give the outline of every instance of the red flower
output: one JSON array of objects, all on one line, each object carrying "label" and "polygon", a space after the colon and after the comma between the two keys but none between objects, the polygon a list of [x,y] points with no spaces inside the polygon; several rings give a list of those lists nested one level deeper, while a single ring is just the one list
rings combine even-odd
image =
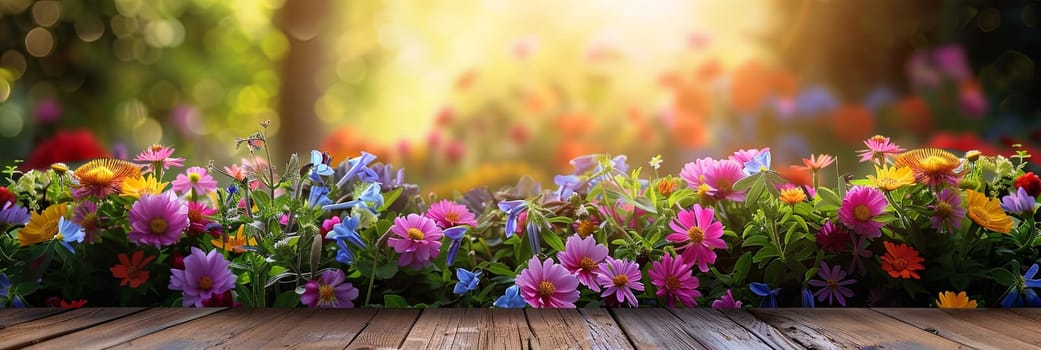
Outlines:
[{"label": "red flower", "polygon": [[59,306],[60,308],[67,309],[71,309],[80,308],[84,306],[87,302],[87,300],[85,299],[78,299],[80,300],[75,300],[67,302],[63,300],[60,301]]},{"label": "red flower", "polygon": [[228,290],[221,294],[211,294],[211,297],[207,300],[203,301],[203,305],[206,307],[238,307],[240,304],[234,301],[234,299],[231,290]]},{"label": "red flower", "polygon": [[913,248],[903,243],[896,245],[888,241],[883,243],[888,253],[881,257],[882,263],[882,267],[892,278],[908,278],[921,279],[916,271],[925,269],[921,263],[924,262],[924,258],[920,257],[918,251]]},{"label": "red flower", "polygon": [[129,284],[131,288],[136,288],[149,280],[149,271],[145,269],[146,265],[157,257],[153,256],[143,257],[144,252],[140,250],[134,252],[130,259],[125,253],[118,254],[118,259],[120,263],[110,268],[114,277],[121,278],[121,287]]},{"label": "red flower", "polygon": [[1014,182],[1014,186],[1017,188],[1022,188],[1031,196],[1036,198],[1041,192],[1041,178],[1037,175],[1032,172],[1028,172],[1018,177]]},{"label": "red flower", "polygon": [[5,202],[9,202],[13,204],[17,203],[17,196],[12,192],[8,189],[6,187],[0,186],[0,208],[2,208]]},{"label": "red flower", "polygon": [[103,148],[99,144],[92,133],[86,130],[60,130],[53,137],[40,141],[22,166],[22,170],[37,169],[45,169],[54,163],[63,162],[75,162],[105,157],[109,157],[109,153]]}]

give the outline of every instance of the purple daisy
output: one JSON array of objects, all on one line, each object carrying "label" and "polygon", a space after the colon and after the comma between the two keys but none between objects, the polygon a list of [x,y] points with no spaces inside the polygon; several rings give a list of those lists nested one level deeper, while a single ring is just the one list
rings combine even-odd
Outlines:
[{"label": "purple daisy", "polygon": [[846,306],[846,299],[854,295],[853,291],[844,286],[855,283],[856,279],[844,280],[847,274],[837,265],[833,267],[829,268],[826,262],[821,262],[821,268],[818,272],[819,280],[815,279],[807,282],[809,285],[822,288],[814,294],[819,302],[823,302],[826,298],[830,304],[834,304],[834,299],[838,301],[840,305]]},{"label": "purple daisy", "polygon": [[3,202],[3,206],[0,209],[0,224],[15,226],[24,225],[30,221],[31,215],[27,209],[11,202]]},{"label": "purple daisy", "polygon": [[398,266],[407,266],[414,269],[422,268],[439,255],[443,232],[432,219],[415,214],[410,214],[406,217],[397,217],[391,229],[392,235],[388,240],[388,245],[400,254],[398,261]]},{"label": "purple daisy", "polygon": [[215,191],[217,187],[217,183],[205,168],[197,167],[192,167],[187,169],[186,174],[178,174],[176,178],[172,183],[173,190],[182,195],[189,194],[192,190],[197,195],[204,195],[210,192]]},{"label": "purple daisy", "polygon": [[938,233],[951,233],[961,228],[961,221],[965,218],[967,210],[962,204],[961,196],[959,191],[948,188],[944,188],[937,196],[936,203],[928,207],[934,210],[934,214],[931,219],[933,229],[936,229]]},{"label": "purple daisy", "polygon": [[675,307],[676,301],[678,301],[687,307],[696,307],[696,303],[695,298],[702,295],[697,289],[699,285],[699,281],[696,277],[692,275],[692,264],[684,260],[682,256],[674,257],[667,253],[662,257],[661,261],[654,262],[648,272],[652,280],[652,284],[657,288],[656,295],[665,299],[668,307]]},{"label": "purple daisy", "polygon": [[[634,262],[626,260],[618,260],[611,257],[606,257],[605,261],[599,264],[595,272],[597,284],[605,288],[601,295],[609,304],[626,305],[633,307],[637,306],[638,302],[633,291],[644,291],[644,286],[641,281],[642,277],[639,266]],[[610,297],[614,294],[614,298]]]},{"label": "purple daisy", "polygon": [[744,164],[731,160],[717,160],[710,158],[702,158],[685,165],[681,171],[680,176],[688,183],[689,187],[697,191],[711,192],[712,197],[716,199],[727,199],[735,201],[743,201],[745,197],[745,191],[735,192],[732,185],[744,177]]},{"label": "purple daisy", "polygon": [[305,287],[305,291],[301,296],[301,302],[309,307],[330,308],[354,308],[353,300],[359,296],[359,290],[350,283],[345,283],[345,275],[343,271],[339,269],[331,269],[323,271],[317,280],[312,280],[306,283]]},{"label": "purple daisy", "polygon": [[215,249],[205,253],[198,248],[192,246],[190,255],[184,258],[184,269],[171,269],[171,276],[168,289],[183,292],[183,300],[182,305],[186,307],[190,306],[201,307],[214,295],[220,295],[234,288],[237,277],[229,270],[229,262]]},{"label": "purple daisy", "polygon": [[734,298],[730,289],[729,289],[719,299],[712,302],[711,307],[714,309],[740,309],[742,305],[741,301]]},{"label": "purple daisy", "polygon": [[435,221],[440,228],[445,229],[460,225],[468,225],[475,228],[477,225],[474,214],[469,211],[465,206],[446,200],[441,200],[431,205],[425,216]]},{"label": "purple daisy", "polygon": [[567,238],[565,245],[565,250],[558,253],[557,256],[561,263],[570,273],[575,274],[580,282],[595,291],[600,292],[599,284],[596,283],[594,273],[598,266],[609,254],[608,248],[597,243],[592,235],[582,239],[577,233]]},{"label": "purple daisy", "polygon": [[140,245],[146,245],[167,246],[176,243],[180,238],[183,231],[189,226],[188,207],[170,191],[157,195],[142,195],[141,199],[133,204],[128,214],[131,225],[131,231],[128,235],[128,240]]},{"label": "purple daisy", "polygon": [[1030,196],[1023,187],[1019,187],[1016,192],[1010,194],[1002,198],[1000,207],[1008,212],[1020,215],[1030,215],[1034,214],[1035,198]]},{"label": "purple daisy", "polygon": [[881,236],[881,229],[885,224],[875,219],[884,213],[888,203],[884,195],[875,188],[859,186],[855,186],[848,191],[838,212],[839,221],[857,233],[865,235],[872,238],[877,238]]},{"label": "purple daisy", "polygon": [[574,308],[579,298],[579,292],[577,288],[579,283],[576,277],[568,272],[564,267],[554,262],[552,258],[548,258],[544,261],[540,261],[537,256],[533,256],[528,262],[528,266],[516,278],[515,283],[519,287],[521,297],[530,305],[536,308]]}]

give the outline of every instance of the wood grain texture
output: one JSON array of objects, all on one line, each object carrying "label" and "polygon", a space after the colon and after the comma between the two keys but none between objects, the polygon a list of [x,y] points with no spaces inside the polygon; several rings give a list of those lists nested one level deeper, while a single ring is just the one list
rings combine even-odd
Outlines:
[{"label": "wood grain texture", "polygon": [[30,349],[75,349],[80,348],[97,349],[113,346],[184,323],[224,310],[224,308],[154,308],[133,314],[59,337],[45,341],[27,348]]},{"label": "wood grain texture", "polygon": [[540,348],[555,349],[632,349],[631,345],[623,333],[605,309],[561,309],[525,309],[529,325]]},{"label": "wood grain texture", "polygon": [[400,348],[402,344],[420,315],[421,310],[415,309],[378,309],[376,315],[369,321],[367,325],[355,338],[349,345],[347,349],[377,349]]},{"label": "wood grain texture", "polygon": [[774,349],[783,350],[802,350],[804,348],[782,334],[775,328],[758,319],[746,310],[719,310],[721,314],[729,318],[739,325],[756,335],[759,339]]},{"label": "wood grain texture", "polygon": [[492,324],[491,329],[485,330],[489,333],[488,348],[495,349],[522,350],[520,349],[539,348],[537,341],[528,325],[527,319],[524,310],[518,309],[497,309],[489,311]]},{"label": "wood grain texture", "polygon": [[1041,344],[1041,335],[1027,327],[1037,327],[1037,323],[1005,310],[985,310],[981,309],[959,310],[950,310],[915,308],[879,308],[874,310],[939,336],[979,349],[1025,349],[1035,347]]},{"label": "wood grain texture", "polygon": [[68,311],[68,309],[52,308],[22,308],[16,309],[0,310],[0,330],[17,324],[34,320],[46,317],[63,312]]},{"label": "wood grain texture", "polygon": [[818,308],[816,309],[756,309],[750,310],[754,315],[776,328],[783,334],[806,348],[831,349],[891,348],[896,349],[954,349],[969,348],[963,345],[911,326],[874,311],[866,309],[842,308]]},{"label": "wood grain texture", "polygon": [[115,319],[122,317],[144,310],[144,308],[81,308],[30,321],[17,324],[0,330],[0,349],[20,348],[97,325]]},{"label": "wood grain texture", "polygon": [[465,315],[467,309],[427,309],[422,312],[410,331],[402,345],[403,348],[414,349],[445,349],[452,348],[454,342],[459,332],[459,329]]},{"label": "wood grain texture", "polygon": [[647,309],[615,309],[611,311],[621,328],[637,349],[708,349],[693,337],[688,336],[679,319],[673,314],[664,309],[649,308]]},{"label": "wood grain texture", "polygon": [[689,336],[696,338],[701,344],[710,349],[760,349],[767,350],[772,348],[754,334],[737,324],[732,320],[712,308],[697,308],[695,309],[669,309],[683,324],[683,328]]}]

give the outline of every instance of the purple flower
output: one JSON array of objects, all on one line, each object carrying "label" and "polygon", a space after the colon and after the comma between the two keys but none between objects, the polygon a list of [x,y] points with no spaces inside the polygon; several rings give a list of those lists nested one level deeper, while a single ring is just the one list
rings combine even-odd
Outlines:
[{"label": "purple flower", "polygon": [[516,231],[516,227],[519,215],[527,208],[527,202],[523,200],[514,200],[512,201],[505,201],[499,202],[498,206],[500,210],[507,214],[508,217],[505,226],[505,234],[507,238],[511,238]]},{"label": "purple flower", "polygon": [[961,228],[961,222],[965,217],[967,210],[962,204],[961,196],[959,191],[948,188],[944,188],[937,196],[936,203],[928,208],[935,210],[931,220],[933,229],[936,229],[938,233],[952,233],[953,231]]},{"label": "purple flower", "polygon": [[720,297],[720,299],[713,301],[711,305],[712,309],[737,309],[741,308],[742,304],[741,300],[735,300],[730,289],[728,289],[725,294]]},{"label": "purple flower", "polygon": [[446,259],[446,264],[449,266],[453,265],[454,261],[462,242],[462,239],[470,228],[467,226],[456,226],[444,230],[443,232],[444,236],[450,240],[450,244]]},{"label": "purple flower", "polygon": [[170,191],[157,195],[142,195],[141,199],[133,204],[128,214],[131,225],[131,231],[128,235],[128,240],[140,245],[154,245],[158,247],[172,245],[179,240],[183,231],[189,226],[188,207]]},{"label": "purple flower", "polygon": [[324,308],[354,308],[353,300],[359,296],[359,290],[350,283],[345,283],[345,275],[343,271],[339,269],[331,269],[323,271],[318,279],[309,281],[305,286],[304,292],[301,296],[301,303],[313,308],[315,307]]},{"label": "purple flower", "polygon": [[10,202],[5,202],[1,210],[0,208],[0,224],[4,224],[14,226],[24,225],[28,223],[31,217],[31,215],[27,209]]},{"label": "purple flower", "polygon": [[410,214],[406,217],[399,217],[395,219],[394,224],[391,228],[392,235],[388,240],[388,246],[394,248],[396,252],[400,254],[398,261],[398,266],[407,266],[414,269],[421,269],[440,254],[441,239],[444,232],[429,218],[415,214]]},{"label": "purple flower", "polygon": [[846,306],[846,299],[854,295],[853,291],[844,286],[857,282],[854,279],[844,280],[847,274],[839,266],[829,267],[826,262],[821,262],[821,268],[818,272],[819,280],[815,279],[807,282],[809,285],[822,288],[813,294],[817,297],[817,300],[823,302],[826,298],[830,304],[834,304],[834,299],[838,301],[840,305]]},{"label": "purple flower", "polygon": [[815,303],[813,295],[807,288],[803,288],[801,292],[802,307],[807,308],[815,308]]},{"label": "purple flower", "polygon": [[370,182],[375,181],[378,177],[374,171],[366,166],[377,158],[375,155],[363,151],[359,157],[351,158],[346,161],[346,173],[341,177],[337,183],[337,187],[342,187],[351,179],[356,176],[363,182]]},{"label": "purple flower", "polygon": [[521,297],[530,305],[536,308],[574,308],[579,298],[579,293],[577,289],[579,282],[577,278],[560,265],[555,263],[551,257],[541,262],[536,255],[528,261],[528,267],[517,276],[515,282],[519,289]]},{"label": "purple flower", "polygon": [[578,175],[556,175],[554,178],[554,183],[560,186],[556,192],[559,201],[566,201],[577,191],[583,190],[587,184]]},{"label": "purple flower", "polygon": [[1035,199],[1029,195],[1023,187],[1019,187],[1015,193],[1012,193],[1002,198],[1001,207],[1008,212],[1023,215],[1029,215],[1034,213]]},{"label": "purple flower", "polygon": [[214,295],[220,295],[234,288],[237,277],[229,270],[229,262],[215,249],[205,253],[198,248],[192,246],[190,255],[184,258],[184,269],[171,269],[171,277],[168,289],[183,292],[183,307],[191,306],[200,307]]},{"label": "purple flower", "polygon": [[588,236],[583,240],[577,233],[567,238],[565,245],[565,250],[557,253],[557,257],[560,261],[562,266],[577,277],[580,282],[598,293],[600,290],[599,285],[596,281],[595,273],[600,263],[609,256],[608,247],[598,244],[592,235]]},{"label": "purple flower", "polygon": [[[644,291],[644,286],[641,281],[642,277],[639,266],[634,262],[626,260],[618,260],[608,256],[603,262],[599,264],[595,272],[596,282],[605,289],[601,295],[609,304],[626,305],[633,307],[637,306],[638,302],[633,291]],[[613,301],[610,296],[614,295]]]},{"label": "purple flower", "polygon": [[197,167],[192,167],[187,170],[185,174],[178,174],[176,178],[172,183],[172,187],[175,192],[182,194],[187,194],[191,192],[201,196],[216,190],[217,183],[205,168]]}]

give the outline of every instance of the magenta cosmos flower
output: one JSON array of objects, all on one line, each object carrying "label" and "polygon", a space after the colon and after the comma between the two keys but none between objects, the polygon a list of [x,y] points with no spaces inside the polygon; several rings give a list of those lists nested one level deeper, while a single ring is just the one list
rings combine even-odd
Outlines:
[{"label": "magenta cosmos flower", "polygon": [[936,203],[929,207],[934,210],[934,214],[931,218],[932,228],[937,230],[938,233],[951,233],[961,228],[961,223],[966,215],[967,210],[962,204],[961,196],[959,191],[949,188],[944,188],[937,196]]},{"label": "magenta cosmos flower", "polygon": [[134,203],[128,214],[131,225],[131,230],[128,234],[128,240],[140,245],[170,246],[180,239],[182,232],[189,226],[188,209],[186,205],[171,192],[155,195],[142,195],[140,199]]},{"label": "magenta cosmos flower", "polygon": [[673,257],[669,254],[665,254],[660,261],[654,262],[651,268],[647,271],[652,280],[652,284],[657,287],[656,295],[665,299],[668,307],[674,307],[677,300],[687,307],[696,307],[696,301],[693,299],[702,295],[697,289],[699,285],[699,280],[691,274],[692,270],[692,264],[684,260],[682,256]]},{"label": "magenta cosmos flower", "polygon": [[359,296],[359,290],[350,283],[345,283],[345,275],[343,271],[339,269],[332,269],[323,271],[318,279],[309,281],[305,286],[305,291],[301,296],[301,302],[309,307],[330,308],[354,308],[353,301]]},{"label": "magenta cosmos flower", "polygon": [[727,199],[737,201],[743,201],[745,197],[745,192],[735,192],[732,185],[744,177],[743,170],[744,166],[736,161],[730,160],[717,160],[710,158],[703,158],[686,164],[681,171],[680,175],[688,184],[693,189],[697,191],[702,191],[711,192],[714,199]]},{"label": "magenta cosmos flower", "polygon": [[422,268],[439,255],[443,232],[432,219],[415,214],[410,214],[406,217],[397,217],[391,229],[392,235],[387,244],[400,254],[398,261],[398,266],[407,266],[414,269]]},{"label": "magenta cosmos flower", "polygon": [[713,301],[711,305],[712,309],[737,309],[741,308],[742,304],[741,300],[735,300],[730,289],[728,289],[725,294],[720,297],[720,299]]},{"label": "magenta cosmos flower", "polygon": [[173,190],[182,195],[187,194],[193,190],[197,195],[203,195],[216,190],[217,182],[210,176],[205,168],[197,167],[192,167],[187,170],[185,174],[178,174],[175,180],[172,182]]},{"label": "magenta cosmos flower", "polygon": [[708,272],[708,265],[714,263],[717,256],[712,249],[726,249],[726,244],[721,238],[723,234],[723,225],[714,219],[714,211],[710,208],[702,208],[699,204],[695,204],[693,208],[679,212],[676,219],[669,223],[674,232],[666,236],[667,240],[678,243],[687,243],[677,248],[682,252],[685,259],[699,266],[700,271]]},{"label": "magenta cosmos flower", "polygon": [[557,257],[562,265],[571,273],[576,275],[580,283],[590,288],[594,291],[600,292],[599,285],[596,283],[594,274],[597,267],[609,254],[608,248],[597,243],[592,235],[588,236],[583,240],[577,233],[567,238],[565,246],[565,250],[558,253]]},{"label": "magenta cosmos flower", "polygon": [[[642,277],[639,266],[634,262],[626,260],[618,260],[608,256],[603,263],[599,264],[595,272],[597,283],[605,288],[601,295],[609,304],[616,305],[627,305],[634,308],[638,303],[635,295],[632,291],[644,291],[644,286],[641,281]],[[614,298],[610,298],[613,294]]]},{"label": "magenta cosmos flower", "polygon": [[839,221],[857,233],[873,238],[881,237],[881,228],[885,224],[875,219],[884,213],[888,202],[882,193],[875,188],[859,186],[855,186],[848,191],[838,212]]},{"label": "magenta cosmos flower", "polygon": [[172,166],[178,167],[182,167],[183,165],[184,158],[175,158],[169,157],[174,153],[175,149],[171,147],[167,147],[156,144],[143,151],[135,157],[134,161],[148,165],[148,171],[155,171],[158,167],[162,167],[164,169],[168,169]]},{"label": "magenta cosmos flower", "polygon": [[474,227],[478,226],[474,214],[469,211],[465,206],[446,200],[441,200],[431,205],[425,216],[435,221],[440,228],[445,229],[460,225],[468,225]]},{"label": "magenta cosmos flower", "polygon": [[579,298],[579,293],[577,289],[579,282],[577,278],[560,265],[555,263],[552,258],[548,258],[542,262],[534,255],[528,262],[528,267],[516,277],[516,284],[519,288],[522,298],[530,305],[536,308],[575,308],[574,304]]},{"label": "magenta cosmos flower", "polygon": [[823,302],[826,298],[831,305],[836,300],[844,307],[846,304],[846,298],[852,297],[855,294],[850,289],[844,286],[857,282],[854,279],[844,280],[847,274],[840,266],[836,265],[830,268],[825,262],[821,262],[821,268],[818,272],[819,279],[811,280],[806,283],[815,287],[822,287],[814,294],[819,302]]},{"label": "magenta cosmos flower", "polygon": [[888,157],[892,157],[897,155],[905,150],[889,140],[891,139],[880,135],[876,135],[864,141],[864,143],[869,149],[857,151],[861,162],[873,161],[879,164]]},{"label": "magenta cosmos flower", "polygon": [[183,292],[183,307],[193,306],[200,307],[214,295],[220,295],[234,288],[237,277],[229,271],[229,262],[215,249],[205,253],[198,248],[192,246],[190,255],[184,258],[184,269],[171,269],[171,277],[168,289]]}]

